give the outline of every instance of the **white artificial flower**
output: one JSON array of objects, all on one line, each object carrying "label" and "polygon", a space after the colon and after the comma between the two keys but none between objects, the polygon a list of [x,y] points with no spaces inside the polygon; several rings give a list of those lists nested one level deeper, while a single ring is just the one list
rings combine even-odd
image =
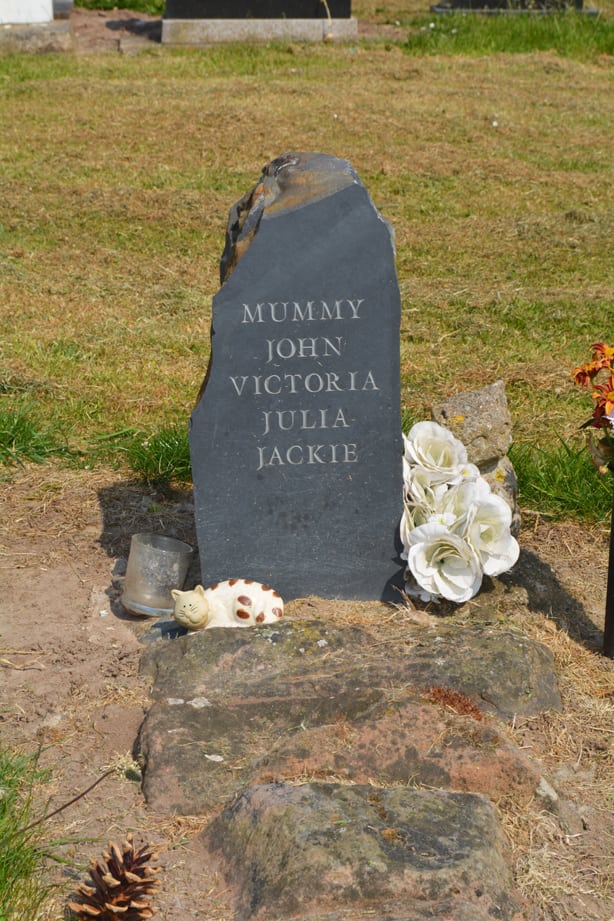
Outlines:
[{"label": "white artificial flower", "polygon": [[445,598],[456,603],[461,603],[470,599],[478,592],[482,579],[482,570],[478,556],[472,547],[462,537],[450,532],[446,526],[438,522],[430,522],[413,529],[408,535],[409,547],[407,555],[408,568],[420,587],[432,596]]},{"label": "white artificial flower", "polygon": [[411,466],[407,463],[404,484],[404,496],[407,509],[414,526],[425,523],[433,513],[437,511],[447,490],[447,484],[438,482],[436,476],[434,483],[432,472],[426,468],[418,465]]},{"label": "white artificial flower", "polygon": [[410,598],[419,600],[426,603],[434,601],[436,602],[441,600],[441,596],[434,595],[420,587],[408,569],[404,574],[404,583],[403,590]]},{"label": "white artificial flower", "polygon": [[427,523],[434,523],[443,525],[447,530],[451,531],[455,523],[455,519],[453,515],[447,512],[441,512],[434,509],[427,509],[424,507],[412,507],[406,504],[404,510],[400,525],[400,538],[403,545],[403,549],[400,555],[402,560],[407,560],[409,551],[412,544],[412,540],[410,536],[415,529]]},{"label": "white artificial flower", "polygon": [[409,540],[409,534],[415,527],[409,508],[405,505],[400,525],[400,537],[403,547],[400,555],[401,559],[406,560],[408,555],[410,545]]},{"label": "white artificial flower", "polygon": [[464,481],[450,487],[441,498],[439,509],[441,513],[446,513],[453,517],[453,523],[449,529],[465,539],[468,528],[475,512],[475,508],[489,497],[491,493],[489,484],[483,477]]},{"label": "white artificial flower", "polygon": [[[404,454],[402,460],[402,474],[403,478],[404,490],[406,489],[406,485],[408,481],[411,474],[411,467],[407,458],[404,451]],[[403,442],[406,436],[402,434]]]},{"label": "white artificial flower", "polygon": [[502,497],[491,493],[476,504],[465,537],[479,556],[484,574],[495,577],[508,570],[517,562],[519,555],[519,544],[510,532],[512,515],[510,507]]},{"label": "white artificial flower", "polygon": [[451,485],[474,481],[482,479],[479,468],[474,464],[469,463],[460,466],[457,471],[456,477]]},{"label": "white artificial flower", "polygon": [[400,535],[403,546],[401,558],[407,561],[406,592],[416,594],[424,600],[446,599],[460,604],[478,593],[484,575],[495,576],[511,568],[519,557],[518,543],[510,533],[511,511],[504,499],[494,494],[476,466],[468,463],[466,448],[449,430],[433,422],[427,421],[415,424],[404,439],[403,473],[404,487],[404,511],[400,527]]},{"label": "white artificial flower", "polygon": [[445,483],[460,482],[463,478],[480,476],[478,468],[467,462],[467,452],[465,446],[447,429],[434,422],[424,421],[415,424],[404,438],[404,452],[405,458],[410,467],[419,466],[429,471],[432,483]]},{"label": "white artificial flower", "polygon": [[510,532],[512,516],[510,507],[502,497],[492,493],[486,480],[481,478],[476,481],[462,483],[448,490],[441,503],[441,511],[454,515],[454,524],[450,525],[450,530],[467,540],[476,552],[481,562],[484,574],[491,576],[496,576],[509,569],[516,563],[519,555],[519,545]]}]

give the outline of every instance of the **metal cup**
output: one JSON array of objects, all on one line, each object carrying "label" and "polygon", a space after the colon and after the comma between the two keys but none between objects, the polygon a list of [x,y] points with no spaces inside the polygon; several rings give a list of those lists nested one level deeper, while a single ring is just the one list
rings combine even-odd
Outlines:
[{"label": "metal cup", "polygon": [[193,548],[185,542],[166,536],[150,533],[140,533],[132,536],[130,550],[121,599],[122,606],[132,614],[152,616],[172,615],[174,608],[171,589],[182,589],[192,557]]}]

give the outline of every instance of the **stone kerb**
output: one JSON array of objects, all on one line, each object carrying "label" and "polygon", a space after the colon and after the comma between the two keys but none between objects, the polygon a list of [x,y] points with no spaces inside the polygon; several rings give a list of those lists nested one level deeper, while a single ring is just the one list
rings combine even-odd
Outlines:
[{"label": "stone kerb", "polygon": [[67,52],[72,51],[74,47],[74,40],[69,20],[65,19],[60,20],[56,19],[55,21],[30,24],[21,23],[0,25],[0,52],[48,53]]},{"label": "stone kerb", "polygon": [[164,19],[162,26],[162,43],[166,45],[195,46],[231,42],[303,41],[308,42],[339,41],[355,40],[359,34],[356,18],[347,19],[217,19],[201,20],[179,19]]}]

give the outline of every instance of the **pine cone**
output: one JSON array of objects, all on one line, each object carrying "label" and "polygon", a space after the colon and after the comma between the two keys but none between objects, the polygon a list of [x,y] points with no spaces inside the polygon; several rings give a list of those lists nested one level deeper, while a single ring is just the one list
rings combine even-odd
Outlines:
[{"label": "pine cone", "polygon": [[145,845],[137,851],[134,846],[132,835],[128,835],[121,850],[115,843],[109,841],[108,852],[103,852],[102,860],[90,860],[89,872],[93,885],[82,884],[78,886],[75,894],[78,901],[69,901],[69,908],[78,921],[90,921],[94,918],[100,921],[145,921],[153,916],[154,911],[147,899],[161,883],[156,877],[161,868],[150,864],[158,855],[153,850],[151,845]]}]

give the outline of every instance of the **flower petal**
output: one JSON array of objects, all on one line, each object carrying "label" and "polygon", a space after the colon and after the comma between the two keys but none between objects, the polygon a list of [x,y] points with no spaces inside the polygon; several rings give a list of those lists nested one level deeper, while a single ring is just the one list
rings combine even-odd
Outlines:
[{"label": "flower petal", "polygon": [[431,522],[415,529],[409,534],[410,545],[407,557],[408,568],[418,584],[426,591],[458,603],[464,602],[476,594],[480,587],[482,579],[482,573],[479,558],[470,545],[458,535],[449,532],[444,525],[435,522]]},{"label": "flower petal", "polygon": [[415,424],[404,438],[405,457],[409,464],[423,467],[430,471],[434,481],[446,482],[459,474],[459,469],[467,465],[467,454],[465,446],[447,429],[434,422],[424,421]]}]

